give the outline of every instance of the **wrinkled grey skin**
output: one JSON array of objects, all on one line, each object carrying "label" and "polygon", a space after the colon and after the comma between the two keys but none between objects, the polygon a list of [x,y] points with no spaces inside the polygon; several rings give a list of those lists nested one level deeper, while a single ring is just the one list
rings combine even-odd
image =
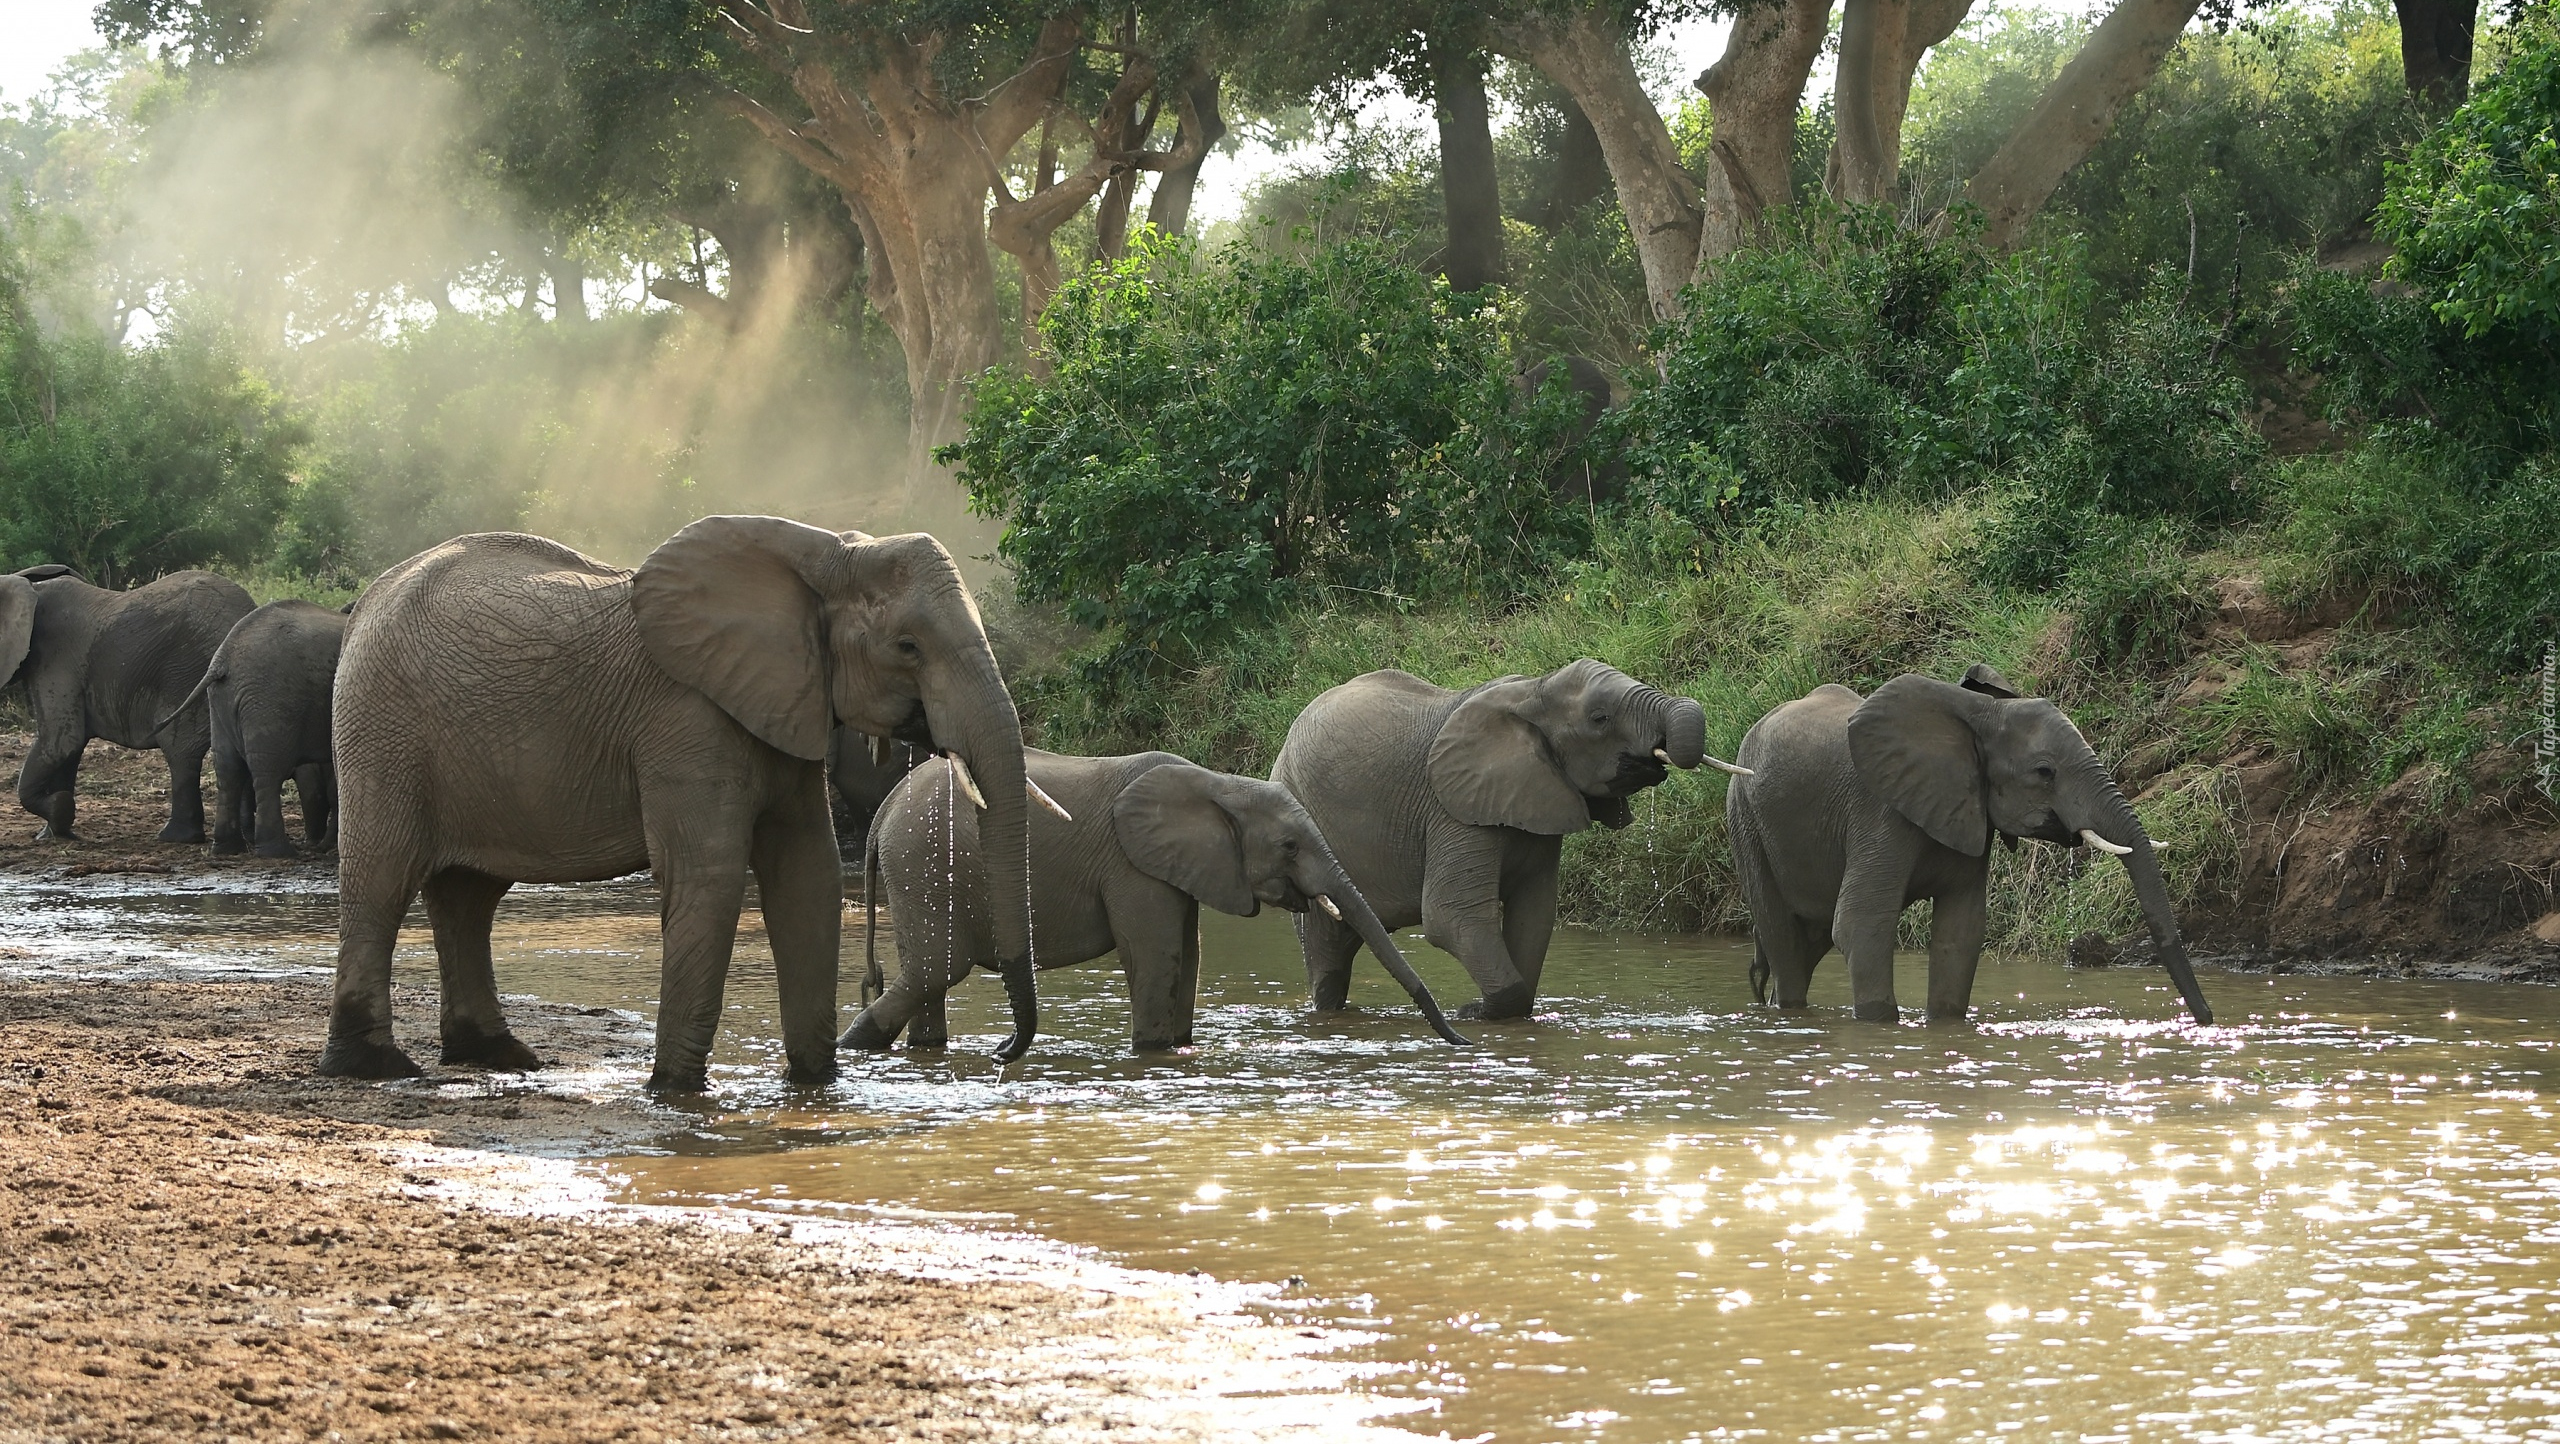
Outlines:
[{"label": "wrinkled grey skin", "polygon": [[833,1075],[842,885],[822,763],[835,724],[958,752],[986,789],[992,929],[1014,1009],[1015,1034],[1001,1057],[1019,1056],[1036,1029],[1022,874],[1025,796],[1019,723],[961,576],[933,537],[828,532],[772,517],[708,517],[686,526],[632,573],[540,538],[505,533],[458,538],[389,570],[356,605],[335,689],[335,749],[341,781],[341,943],[324,1073],[381,1078],[417,1071],[392,1040],[389,985],[393,941],[410,900],[423,891],[441,970],[444,1060],[513,1070],[538,1064],[507,1030],[495,992],[489,938],[495,905],[514,881],[591,881],[651,868],[662,894],[663,970],[652,1088],[689,1092],[702,1088],[747,880],[754,876],[775,963],[790,1076],[811,1083]]},{"label": "wrinkled grey skin", "polygon": [[1985,934],[1989,849],[1993,835],[2078,846],[2084,827],[2133,852],[2125,857],[2160,956],[2197,1023],[2212,1019],[2188,961],[2151,842],[2104,767],[2066,716],[2044,698],[2022,698],[1989,667],[1976,666],[1962,686],[1906,673],[1866,697],[1830,684],[1768,713],[1746,736],[1737,759],[1756,775],[1735,779],[1727,794],[1727,816],[1737,874],[1753,919],[1755,994],[1771,979],[1780,1008],[1803,1008],[1814,964],[1836,944],[1847,958],[1856,1017],[1887,1022],[1899,1017],[1893,979],[1893,949],[1899,915],[1913,901],[1932,900],[1928,1018],[1963,1020]]},{"label": "wrinkled grey skin", "polygon": [[[1293,724],[1272,775],[1303,803],[1387,928],[1422,924],[1431,943],[1459,957],[1482,992],[1459,1017],[1524,1018],[1533,1007],[1554,923],[1561,839],[1596,822],[1621,829],[1633,819],[1628,797],[1668,776],[1659,749],[1679,768],[1704,762],[1703,713],[1696,701],[1669,696],[1597,661],[1583,658],[1543,677],[1507,677],[1456,693],[1395,670],[1365,674],[1314,699]],[[1328,918],[1306,913],[1298,924],[1316,1010],[1341,1009],[1358,935]]]},{"label": "wrinkled grey skin", "polygon": [[[1607,371],[1595,362],[1577,355],[1569,355],[1536,364],[1520,374],[1517,383],[1522,395],[1533,397],[1555,377],[1581,407],[1567,439],[1571,446],[1580,446],[1590,435],[1612,404],[1613,390]],[[1629,472],[1622,456],[1611,456],[1603,460],[1569,459],[1551,470],[1546,481],[1555,500],[1580,507],[1610,503],[1625,486]]]},{"label": "wrinkled grey skin", "polygon": [[835,803],[835,823],[840,844],[849,849],[858,848],[869,833],[872,820],[886,797],[909,772],[934,755],[929,747],[887,739],[876,739],[839,725],[831,735],[826,765]]},{"label": "wrinkled grey skin", "polygon": [[202,696],[208,707],[217,792],[212,851],[237,855],[252,841],[258,855],[285,859],[297,855],[285,825],[281,789],[287,778],[296,782],[308,841],[315,849],[335,846],[335,776],[331,740],[331,694],[348,615],[294,598],[261,605],[234,625],[181,710]]},{"label": "wrinkled grey skin", "polygon": [[[1034,806],[1029,819],[1035,958],[1041,970],[1080,964],[1117,950],[1131,998],[1133,1047],[1141,1051],[1191,1047],[1199,960],[1200,904],[1251,917],[1266,904],[1304,915],[1328,897],[1447,1041],[1463,1044],[1298,803],[1275,783],[1211,771],[1163,751],[1116,757],[1072,757],[1027,749],[1028,775],[1074,819]],[[972,970],[995,962],[980,900],[977,810],[953,804],[956,786],[947,766],[929,764],[898,785],[878,816],[866,862],[866,898],[871,867],[884,884],[899,939],[899,975],[883,989],[875,950],[866,968],[866,1008],[839,1041],[847,1049],[886,1050],[904,1027],[912,1049],[946,1046],[945,994]]]},{"label": "wrinkled grey skin", "polygon": [[198,571],[179,572],[126,592],[98,589],[57,564],[0,577],[0,681],[24,681],[37,731],[18,783],[20,804],[45,822],[43,836],[74,838],[76,780],[83,750],[92,737],[140,750],[161,750],[169,770],[171,810],[161,841],[196,842],[205,839],[201,775],[210,740],[207,712],[201,706],[181,708],[232,625],[255,606],[247,591],[225,578]]}]

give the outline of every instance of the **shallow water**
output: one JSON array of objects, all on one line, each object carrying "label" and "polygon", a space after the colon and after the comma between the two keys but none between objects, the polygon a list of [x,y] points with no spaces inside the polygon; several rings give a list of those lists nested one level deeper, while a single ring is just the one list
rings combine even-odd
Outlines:
[{"label": "shallow water", "polygon": [[[823,1094],[780,1088],[768,963],[744,936],[710,1103],[658,1153],[598,1161],[626,1197],[842,1215],[940,1216],[1092,1246],[1125,1263],[1276,1282],[1293,1278],[1291,1316],[1368,1332],[1375,1388],[1428,1403],[1407,1427],[1488,1439],[1876,1438],[2559,1439],[2560,1187],[2548,1072],[2560,1034],[2560,992],[2528,988],[2205,975],[2222,1027],[2192,1030],[2159,975],[1985,961],[1972,1028],[1856,1025],[1836,958],[1818,976],[1810,1012],[1783,1018],[1748,1006],[1744,949],[1721,941],[1564,931],[1536,1023],[1467,1026],[1485,1046],[1460,1054],[1432,1040],[1375,965],[1363,965],[1350,1021],[1312,1026],[1286,919],[1207,919],[1200,1047],[1173,1058],[1131,1058],[1116,975],[1093,968],[1044,975],[1047,1033],[1030,1061],[1002,1071],[982,1056],[1004,1029],[1001,988],[983,979],[954,996],[952,1053],[859,1059]],[[312,895],[46,896],[0,892],[0,932],[40,959],[134,955],[132,966],[326,967],[331,909]],[[645,1012],[655,991],[654,897],[645,886],[530,890],[500,911],[501,988]],[[1414,959],[1447,1000],[1468,996],[1456,964],[1414,942]],[[403,977],[433,979],[422,931],[403,947]],[[859,932],[848,932],[847,1000],[858,976]]]}]

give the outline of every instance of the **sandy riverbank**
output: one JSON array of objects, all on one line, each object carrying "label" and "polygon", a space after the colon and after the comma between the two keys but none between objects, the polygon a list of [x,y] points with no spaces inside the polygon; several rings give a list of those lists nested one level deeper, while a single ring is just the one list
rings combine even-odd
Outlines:
[{"label": "sandy riverbank", "polygon": [[[1078,1283],[1062,1253],[1049,1282],[918,1244],[917,1230],[862,1232],[539,1196],[568,1170],[542,1155],[659,1135],[676,1120],[643,1101],[594,1101],[459,1072],[392,1087],[313,1078],[326,986],[313,983],[0,982],[0,1236],[0,1439],[81,1441],[226,1436],[373,1439],[775,1437],[939,1439],[1266,1437],[1303,1428],[1335,1438],[1350,1413],[1318,1392],[1287,1403],[1222,1399],[1235,1389],[1303,1389],[1322,1377],[1290,1330],[1219,1315],[1237,1295],[1185,1281]],[[563,1067],[603,1063],[647,1046],[626,1019],[556,1009],[540,1029]],[[404,991],[401,1024],[411,1037],[432,1036],[432,999]]]}]

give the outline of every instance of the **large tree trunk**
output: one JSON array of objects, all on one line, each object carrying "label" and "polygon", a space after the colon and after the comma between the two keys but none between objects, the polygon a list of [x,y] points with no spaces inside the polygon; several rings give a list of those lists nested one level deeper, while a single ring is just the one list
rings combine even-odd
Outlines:
[{"label": "large tree trunk", "polygon": [[1748,8],[1735,18],[1723,56],[1695,80],[1695,87],[1708,98],[1713,129],[1712,166],[1701,187],[1704,211],[1698,259],[1700,266],[1728,255],[1756,234],[1763,211],[1793,201],[1791,175],[1796,121],[1808,75],[1828,32],[1831,0],[1783,0],[1778,6]]},{"label": "large tree trunk", "polygon": [[1559,97],[1565,123],[1550,184],[1537,212],[1537,223],[1549,230],[1560,229],[1608,190],[1610,180],[1597,133],[1581,108],[1569,94]]},{"label": "large tree trunk", "polygon": [[572,326],[583,325],[591,319],[584,295],[585,269],[581,263],[556,255],[550,258],[548,266],[554,298],[555,321]]},{"label": "large tree trunk", "polygon": [[1949,36],[1968,14],[1972,0],[1847,0],[1833,107],[1839,130],[1827,169],[1826,182],[1833,197],[1859,204],[1893,200],[1898,185],[1900,136],[1915,75],[1928,50]]},{"label": "large tree trunk", "polygon": [[1693,276],[1698,256],[1702,211],[1697,185],[1681,166],[1668,129],[1644,88],[1621,25],[1607,8],[1594,6],[1577,9],[1567,16],[1537,15],[1493,28],[1493,39],[1500,52],[1530,63],[1572,95],[1594,127],[1637,249],[1653,314],[1660,318],[1678,314],[1680,290]]},{"label": "large tree trunk", "polygon": [[2411,97],[2430,110],[2449,110],[2465,101],[2477,13],[2477,0],[2393,0],[2400,26],[2405,85]]},{"label": "large tree trunk", "polygon": [[1192,154],[1188,163],[1169,167],[1159,178],[1150,203],[1149,223],[1162,232],[1175,235],[1187,231],[1198,177],[1210,150],[1222,140],[1229,129],[1219,109],[1220,76],[1213,68],[1196,64],[1183,89],[1192,115],[1186,116],[1176,140],[1176,153]]},{"label": "large tree trunk", "polygon": [[1504,262],[1500,204],[1482,56],[1436,35],[1428,42],[1446,229],[1441,269],[1455,291],[1472,292],[1503,280]]},{"label": "large tree trunk", "polygon": [[2104,138],[2120,105],[2146,84],[2197,10],[2200,0],[2120,0],[2069,62],[2029,114],[1970,183],[1966,195],[1985,213],[1985,241],[2000,248],[2014,245],[2066,174]]}]

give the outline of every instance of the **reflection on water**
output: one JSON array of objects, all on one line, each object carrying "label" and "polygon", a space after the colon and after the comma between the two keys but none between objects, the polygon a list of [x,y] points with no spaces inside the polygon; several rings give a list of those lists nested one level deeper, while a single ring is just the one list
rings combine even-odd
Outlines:
[{"label": "reflection on water", "polygon": [[[986,979],[955,994],[951,1054],[847,1059],[847,1077],[819,1095],[780,1088],[768,966],[757,939],[743,936],[712,1110],[662,1153],[604,1162],[629,1197],[847,1214],[921,1212],[1034,1230],[1135,1264],[1286,1281],[1309,1314],[1373,1334],[1381,1388],[1431,1401],[1412,1427],[1501,1440],[1714,1438],[2560,1438],[2560,1263],[2560,1159],[2546,1071],[2560,1033],[2560,994],[2536,988],[2206,976],[2223,1028],[2192,1030],[2159,976],[1985,961],[1977,1028],[1855,1025],[1837,960],[1825,965],[1810,1013],[1787,1019],[1747,1007],[1743,949],[1713,941],[1565,932],[1548,970],[1546,1011],[1534,1025],[1471,1025],[1486,1046],[1460,1054],[1433,1041],[1374,964],[1358,976],[1356,1018],[1318,1027],[1298,1015],[1305,985],[1285,919],[1208,919],[1201,1047],[1171,1058],[1131,1058],[1116,975],[1093,968],[1045,975],[1047,1034],[1030,1062],[1000,1071],[982,1055],[1005,1030],[1001,989]],[[501,988],[645,1010],[656,987],[654,895],[629,886],[529,892],[500,913]],[[129,899],[98,905],[149,946],[326,964],[328,911],[303,898]],[[1468,995],[1454,962],[1415,943],[1415,962],[1451,1002]],[[433,978],[421,937],[404,949],[405,977]],[[4,894],[0,929],[32,915],[27,898]]]}]

